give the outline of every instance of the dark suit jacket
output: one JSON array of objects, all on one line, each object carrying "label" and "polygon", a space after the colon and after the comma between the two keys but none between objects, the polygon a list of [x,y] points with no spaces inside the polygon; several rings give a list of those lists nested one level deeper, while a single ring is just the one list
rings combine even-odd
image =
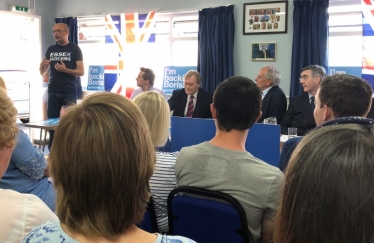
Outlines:
[{"label": "dark suit jacket", "polygon": [[281,124],[283,118],[287,108],[287,99],[284,93],[279,86],[273,86],[267,93],[262,101],[262,115],[258,121],[260,123],[262,123],[265,118],[272,117],[276,117],[278,125],[279,124]]},{"label": "dark suit jacket", "polygon": [[287,135],[289,127],[298,127],[297,135],[302,136],[308,131],[316,127],[316,124],[314,119],[313,112],[311,107],[309,98],[308,93],[301,94],[303,95],[293,97],[290,102],[288,109],[283,119],[281,127],[281,133]]},{"label": "dark suit jacket", "polygon": [[[260,50],[259,53],[259,57],[264,58],[265,58],[263,51],[264,50]],[[270,55],[270,54],[269,50],[265,50],[266,54],[266,58],[271,58]]]},{"label": "dark suit jacket", "polygon": [[[210,109],[210,105],[212,102],[212,94],[208,92],[201,88],[199,88],[196,103],[192,117],[195,118],[212,118],[212,115]],[[172,95],[168,101],[170,108],[171,111],[173,111],[173,116],[185,117],[184,113],[187,102],[187,95],[184,89],[179,89],[181,90],[174,90],[172,94]]]}]

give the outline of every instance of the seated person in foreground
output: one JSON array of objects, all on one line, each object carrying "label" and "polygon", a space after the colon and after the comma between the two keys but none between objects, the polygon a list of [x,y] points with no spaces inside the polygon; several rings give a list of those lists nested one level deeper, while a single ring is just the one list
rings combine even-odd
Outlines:
[{"label": "seated person in foreground", "polygon": [[156,162],[153,174],[150,180],[150,188],[154,204],[156,217],[158,228],[160,233],[166,233],[168,229],[167,198],[171,190],[172,190],[176,187],[175,168],[175,162],[179,152],[167,153],[169,152],[158,152],[156,147],[163,147],[168,138],[170,123],[170,114],[168,102],[158,93],[153,91],[140,94],[134,99],[134,103],[139,107],[146,119],[151,133],[151,137],[153,145],[156,150]]},{"label": "seated person in foreground", "polygon": [[305,136],[295,150],[286,173],[281,203],[275,222],[275,232],[274,243],[304,242],[309,243],[332,243],[373,242],[374,236],[374,179],[373,175],[374,167],[374,125],[345,124],[325,127],[315,130]]},{"label": "seated person in foreground", "polygon": [[[365,80],[361,78],[346,74],[334,74],[336,75],[326,77],[321,83],[321,85],[317,92],[315,99],[316,105],[314,112],[314,116],[317,126],[326,126],[343,123],[364,123],[369,124],[374,121],[370,119],[364,119],[369,111],[372,103],[372,89],[369,83]],[[284,143],[279,162],[279,167],[283,172],[286,168],[289,160],[297,144],[303,137],[296,137],[288,140]]]},{"label": "seated person in foreground", "polygon": [[[6,190],[0,189],[0,223],[1,227],[0,232],[0,242],[13,243],[18,243],[35,227],[50,220],[57,220],[56,216],[39,198],[34,195],[28,194],[22,194],[12,190]],[[12,152],[15,145],[18,131],[16,124],[17,111],[12,102],[8,97],[4,89],[0,88],[0,170],[0,178],[2,177],[8,167]]]},{"label": "seated person in foreground", "polygon": [[0,181],[0,188],[5,189],[11,189],[23,193],[29,193],[38,196],[53,212],[55,209],[55,202],[56,194],[53,187],[53,183],[48,180],[48,165],[44,155],[39,149],[32,144],[28,136],[20,129],[17,143],[11,157],[9,165],[4,175]]},{"label": "seated person in foreground", "polygon": [[[29,193],[38,196],[53,212],[55,208],[55,192],[53,188],[53,184],[48,180],[48,175],[47,162],[42,152],[32,144],[28,136],[21,129],[19,131],[16,145],[12,153],[9,165],[4,175],[0,180],[0,188],[5,189],[9,189],[17,191],[21,193]],[[0,76],[0,87],[6,91],[5,81]]]},{"label": "seated person in foreground", "polygon": [[211,109],[216,127],[216,135],[212,140],[193,146],[182,148],[177,158],[176,167],[177,186],[192,186],[227,193],[234,197],[243,205],[248,221],[248,227],[251,233],[253,243],[264,242],[272,242],[273,237],[272,222],[278,209],[280,188],[283,175],[280,170],[255,157],[245,150],[245,143],[249,129],[261,116],[261,91],[251,79],[234,75],[219,84],[214,94]]},{"label": "seated person in foreground", "polygon": [[50,168],[57,194],[56,203],[56,212],[60,221],[51,221],[34,229],[24,240],[24,242],[51,242],[55,243],[92,242],[141,242],[148,243],[194,242],[186,238],[148,233],[134,226],[142,220],[150,194],[148,188],[150,178],[156,161],[155,154],[146,120],[134,103],[125,97],[120,95],[108,92],[101,92],[89,96],[79,105],[70,107],[60,121],[55,134],[54,143],[50,155]]},{"label": "seated person in foreground", "polygon": [[326,77],[325,69],[323,67],[316,65],[312,65],[306,67],[301,70],[300,77],[300,82],[303,88],[304,94],[297,96],[293,97],[290,102],[288,109],[281,124],[281,133],[287,135],[289,127],[297,127],[297,136],[303,136],[310,130],[314,129],[316,126],[313,116],[313,113],[315,105],[315,96],[322,80]]}]

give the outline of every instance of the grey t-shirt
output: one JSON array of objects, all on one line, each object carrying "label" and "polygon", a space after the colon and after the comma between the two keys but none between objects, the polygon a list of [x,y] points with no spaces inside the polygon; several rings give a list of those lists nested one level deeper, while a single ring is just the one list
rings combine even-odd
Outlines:
[{"label": "grey t-shirt", "polygon": [[268,220],[272,221],[279,206],[280,198],[281,185],[283,174],[279,169],[255,157],[248,152],[233,151],[215,146],[208,142],[204,142],[197,145],[183,148],[178,155],[175,168],[176,170],[177,186],[193,186],[223,192],[229,194],[237,199],[242,205],[246,213],[248,222],[248,226],[253,238],[253,242],[260,242],[261,234],[261,222],[263,217]]}]

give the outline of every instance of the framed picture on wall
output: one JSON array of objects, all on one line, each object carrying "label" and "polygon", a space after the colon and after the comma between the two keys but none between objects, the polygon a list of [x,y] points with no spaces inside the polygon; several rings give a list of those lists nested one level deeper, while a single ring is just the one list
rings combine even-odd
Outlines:
[{"label": "framed picture on wall", "polygon": [[243,10],[243,35],[258,34],[266,34],[287,33],[287,17],[288,1],[273,1],[270,2],[244,3]]},{"label": "framed picture on wall", "polygon": [[252,43],[252,61],[276,61],[276,56],[277,52],[276,47],[276,43],[274,42],[262,42],[260,43]]}]

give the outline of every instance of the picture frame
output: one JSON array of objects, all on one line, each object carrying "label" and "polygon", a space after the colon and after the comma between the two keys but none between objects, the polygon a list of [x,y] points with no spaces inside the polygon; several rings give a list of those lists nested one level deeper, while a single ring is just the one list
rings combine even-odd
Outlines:
[{"label": "picture frame", "polygon": [[288,7],[288,1],[272,1],[268,2],[244,3],[243,8],[243,35],[262,34],[276,34],[287,33],[287,25],[288,13],[287,15]]},{"label": "picture frame", "polygon": [[251,46],[252,54],[252,61],[268,61],[266,62],[272,61],[276,61],[277,55],[277,46],[275,42],[259,42],[257,43],[252,43],[252,48]]}]

